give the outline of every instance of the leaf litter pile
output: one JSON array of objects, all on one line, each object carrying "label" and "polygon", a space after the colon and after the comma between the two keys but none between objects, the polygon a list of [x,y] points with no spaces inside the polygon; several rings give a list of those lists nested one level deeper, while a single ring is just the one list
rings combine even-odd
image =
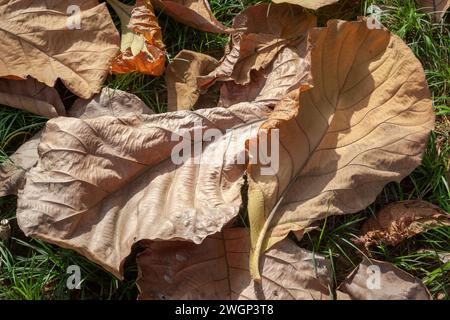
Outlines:
[{"label": "leaf litter pile", "polygon": [[[229,28],[215,19],[206,0],[137,0],[133,7],[116,0],[106,1],[120,18],[121,30],[117,31],[106,5],[93,0],[49,1],[0,0],[0,103],[50,118],[44,129],[27,141],[0,168],[0,196],[17,194],[17,222],[25,234],[78,252],[119,278],[123,277],[124,262],[137,243],[143,249],[137,258],[139,271],[137,281],[141,299],[431,299],[422,281],[388,263],[367,258],[367,249],[378,242],[394,246],[404,239],[437,225],[450,225],[447,212],[421,200],[393,203],[365,223],[356,242],[361,247],[362,263],[335,289],[332,281],[332,265],[326,257],[299,247],[290,234],[299,239],[329,216],[355,213],[370,205],[388,182],[400,182],[419,165],[435,120],[423,67],[405,43],[385,28],[371,28],[364,17],[355,21],[329,20],[325,27],[318,27],[314,10],[337,1],[278,1],[250,6],[237,15]],[[227,35],[229,39],[222,59],[183,49],[166,67],[166,50],[155,9],[182,23],[202,31]],[[131,93],[102,87],[107,75],[133,72],[161,76],[165,73],[169,112],[158,114]],[[202,156],[213,156],[215,163],[196,161],[194,154],[185,154],[183,163],[174,163],[171,156],[179,141],[172,138],[184,131],[190,138],[196,130],[221,133],[216,140],[204,134],[200,142]],[[266,163],[249,161],[249,144],[261,146],[264,135],[270,141],[277,133],[279,140],[279,164],[273,174],[263,174]],[[58,78],[78,98],[71,106],[64,105],[54,84]],[[366,285],[374,265],[379,269],[381,290]],[[248,212],[248,227],[238,223],[241,210]],[[68,6],[79,8],[74,15],[68,15]],[[233,149],[224,142],[234,138]],[[244,157],[244,163],[227,161]]]}]

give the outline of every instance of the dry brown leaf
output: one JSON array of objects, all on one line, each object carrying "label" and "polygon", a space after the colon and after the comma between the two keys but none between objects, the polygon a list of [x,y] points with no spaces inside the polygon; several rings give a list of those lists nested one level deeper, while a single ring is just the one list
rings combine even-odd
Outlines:
[{"label": "dry brown leaf", "polygon": [[311,30],[311,42],[314,47],[311,56],[311,66],[314,88],[300,95],[299,99],[294,95],[284,104],[278,104],[270,118],[261,128],[279,129],[280,142],[279,171],[273,176],[261,176],[259,166],[249,166],[249,203],[248,208],[251,220],[252,238],[256,238],[252,272],[257,277],[257,257],[259,253],[282,239],[291,231],[302,230],[315,221],[331,215],[357,212],[372,203],[385,184],[391,181],[399,181],[406,176],[419,164],[431,130],[434,125],[434,116],[429,91],[422,66],[408,47],[397,37],[384,30],[369,30],[365,21],[348,22],[334,20],[328,22],[328,27]]},{"label": "dry brown leaf", "polygon": [[338,2],[340,0],[272,0],[272,2],[277,3],[290,3],[292,4],[301,6],[305,8],[316,10],[322,7],[333,4]]},{"label": "dry brown leaf", "polygon": [[165,66],[165,47],[162,38],[161,28],[155,15],[150,0],[137,0],[135,6],[126,5],[117,0],[106,0],[112,6],[119,17],[121,22],[121,29],[122,33],[121,40],[121,52],[114,60],[111,66],[112,73],[119,74],[134,72],[138,72],[158,76],[163,74]]},{"label": "dry brown leaf", "polygon": [[25,80],[18,80],[0,79],[0,104],[20,109],[39,115],[50,118],[65,115],[65,108],[56,89],[47,86],[39,82],[32,78],[29,77]]},{"label": "dry brown leaf", "polygon": [[37,163],[38,157],[37,149],[41,138],[41,130],[29,140],[20,146],[10,158],[0,164],[0,197],[8,195],[17,194],[19,189],[23,187],[25,180],[25,173]]},{"label": "dry brown leaf", "polygon": [[153,242],[146,244],[148,248],[137,256],[139,272],[137,282],[140,292],[139,299],[150,299],[154,300],[167,299],[175,300],[182,299],[234,299],[295,299],[299,300],[322,299],[330,299],[329,295],[331,284],[331,263],[322,256],[308,251],[299,247],[291,240],[284,240],[265,254],[262,263],[262,285],[256,285],[251,278],[248,268],[249,251],[250,247],[249,234],[246,229],[224,229],[222,233],[216,234],[206,238],[201,245],[178,241]]},{"label": "dry brown leaf", "polygon": [[208,144],[208,137],[203,136],[203,156],[209,153],[210,159],[235,159],[244,148],[233,150],[227,148],[219,155],[220,149],[232,134],[237,146],[243,146],[245,142],[256,130],[269,111],[257,105],[242,103],[226,109],[221,108],[203,109],[195,112],[181,111],[155,115],[146,115],[130,117],[102,117],[94,119],[56,118],[48,122],[40,146],[40,159],[37,166],[27,174],[27,181],[23,190],[19,195],[17,217],[20,228],[28,235],[37,237],[62,246],[74,249],[105,268],[116,276],[121,277],[124,259],[129,255],[132,245],[141,239],[184,239],[199,243],[207,236],[217,232],[238,213],[241,202],[240,192],[245,165],[194,163],[192,157],[178,166],[171,160],[171,153],[179,141],[172,140],[171,136],[179,137],[185,128],[192,138],[193,130],[216,129],[223,133],[226,129],[235,128],[235,130]]},{"label": "dry brown leaf", "polygon": [[[101,93],[88,100],[82,99],[77,99],[67,114],[70,116],[82,119],[94,118],[102,116],[123,116],[137,114],[151,114],[152,112],[143,102],[134,95],[118,90],[104,88]],[[38,150],[38,146],[40,142],[42,131],[40,131],[28,141],[23,144],[8,160],[0,164],[0,196],[15,194],[24,186],[26,172],[36,165],[39,159]],[[47,87],[45,90],[52,89]]]},{"label": "dry brown leaf", "polygon": [[[107,9],[104,3],[97,6],[97,1],[90,0],[38,1],[31,1],[19,0],[12,2],[8,0],[0,0],[0,36],[2,40],[0,44],[0,77],[19,78],[25,79],[30,76],[50,87],[54,86],[56,80],[60,78],[67,88],[80,97],[88,98],[101,90],[101,86],[109,71],[110,65],[118,50],[119,36]],[[68,15],[69,10],[75,6],[79,6],[80,28],[77,28],[77,15]]]},{"label": "dry brown leaf", "polygon": [[417,0],[417,5],[419,9],[420,10],[428,14],[432,17],[433,22],[438,22],[442,20],[446,12],[450,7],[450,0]]},{"label": "dry brown leaf", "polygon": [[302,8],[286,4],[259,4],[246,9],[236,16],[233,22],[233,27],[238,30],[244,30],[233,34],[226,50],[225,54],[217,68],[207,76],[199,77],[198,83],[200,88],[204,89],[208,87],[218,80],[233,80],[238,84],[242,85],[247,84],[251,81],[251,70],[257,71],[270,65],[270,64],[279,51],[286,46],[291,45],[297,45],[306,40],[306,35],[310,28],[316,25],[316,21],[315,17],[304,12]]},{"label": "dry brown leaf", "polygon": [[211,11],[209,3],[207,0],[152,0],[155,6],[160,9],[166,14],[178,21],[189,26],[206,32],[219,33],[226,33],[232,30],[222,25],[214,16]]},{"label": "dry brown leaf", "polygon": [[[27,175],[27,182],[18,202],[18,222],[24,232],[62,246],[72,248],[103,266],[117,276],[121,274],[123,261],[128,255],[133,244],[142,239],[160,240],[173,239],[184,239],[199,243],[209,235],[217,232],[238,213],[241,203],[241,188],[246,164],[237,164],[231,161],[245,153],[245,142],[256,134],[257,130],[270,111],[269,107],[295,84],[299,85],[304,76],[305,64],[302,58],[307,53],[286,47],[280,54],[283,58],[275,59],[273,68],[280,71],[272,73],[273,78],[262,85],[269,86],[277,84],[277,89],[266,88],[265,92],[275,96],[265,100],[241,102],[227,108],[202,109],[197,111],[181,111],[149,116],[123,117],[106,117],[84,120],[68,118],[59,118],[48,122],[41,146],[41,156],[38,166]],[[200,126],[202,133],[207,129],[217,129],[226,134],[211,142],[210,138],[204,136],[202,157],[219,160],[215,162],[192,163],[192,156],[178,166],[171,160],[171,153],[178,140],[172,141],[172,132],[177,139],[181,129],[187,129],[192,138],[192,131]],[[233,142],[230,149],[229,137]],[[232,132],[225,131],[233,128]]]},{"label": "dry brown leaf", "polygon": [[437,206],[425,201],[417,200],[396,202],[388,205],[381,210],[375,217],[371,217],[365,222],[361,228],[361,236],[355,242],[368,248],[374,245],[383,243],[387,245],[394,246],[400,243],[405,239],[425,231],[431,228],[445,225],[450,226],[450,215]]},{"label": "dry brown leaf", "polygon": [[[169,65],[166,72],[166,79],[168,95],[168,111],[183,110],[198,109],[203,107],[207,107],[207,102],[198,101],[200,97],[206,97],[207,95],[202,95],[197,86],[197,77],[208,74],[217,66],[218,62],[216,59],[207,55],[187,50],[181,50]],[[213,103],[212,99],[205,99]],[[211,104],[209,107],[216,106]]]},{"label": "dry brown leaf", "polygon": [[349,295],[352,300],[431,300],[431,297],[425,285],[418,279],[406,272],[396,267],[390,263],[364,258],[360,265],[355,269],[339,287],[338,289]]}]

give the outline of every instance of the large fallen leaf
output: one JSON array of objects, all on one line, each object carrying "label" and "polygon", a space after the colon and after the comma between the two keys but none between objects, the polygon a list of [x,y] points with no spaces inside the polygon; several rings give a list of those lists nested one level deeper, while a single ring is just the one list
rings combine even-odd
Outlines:
[{"label": "large fallen leaf", "polygon": [[197,85],[197,77],[208,74],[217,66],[218,61],[214,58],[204,54],[186,50],[181,50],[169,65],[166,72],[166,78],[168,97],[168,111],[182,110],[199,109],[203,107],[212,107],[214,99],[207,94],[202,95]]},{"label": "large fallen leaf", "polygon": [[65,116],[65,108],[56,89],[47,86],[39,82],[32,78],[29,77],[25,80],[16,80],[0,79],[0,104],[24,110],[36,114],[51,118],[61,115],[61,116]]},{"label": "large fallen leaf", "polygon": [[[240,193],[245,166],[224,163],[225,159],[235,159],[244,148],[228,148],[226,143],[230,137],[236,140],[236,146],[244,146],[245,141],[255,132],[269,111],[249,103],[227,108],[202,109],[195,112],[181,111],[162,114],[130,117],[103,117],[94,119],[56,118],[48,121],[40,146],[40,159],[37,166],[29,172],[23,192],[19,194],[17,218],[20,227],[28,236],[35,236],[53,243],[76,250],[99,264],[120,278],[124,259],[129,255],[133,243],[143,239],[161,240],[182,239],[200,243],[206,236],[217,232],[238,213],[241,202]],[[188,135],[188,145],[193,147],[192,138],[194,130],[199,131],[201,140],[196,145],[203,146],[203,153],[208,152],[210,159],[221,159],[219,164],[200,163],[196,164],[192,155],[178,166],[170,157],[179,143],[178,137]],[[231,128],[236,129],[209,143],[210,138],[201,135],[208,128],[222,133]]]},{"label": "large fallen leaf", "polygon": [[[74,0],[52,1],[31,1],[19,0],[12,2],[8,0],[0,0],[0,36],[2,40],[0,44],[0,77],[20,78],[25,79],[30,76],[47,85],[52,87],[58,78],[75,94],[86,99],[101,90],[101,86],[109,71],[110,65],[118,50],[119,37],[105,4],[97,5],[97,1]],[[67,11],[74,6],[79,6],[79,29],[76,23],[77,14],[69,16]]]},{"label": "large fallen leaf", "polygon": [[248,270],[249,251],[250,247],[249,234],[247,229],[226,229],[222,232],[208,237],[199,245],[178,241],[152,242],[147,244],[147,249],[138,255],[137,260],[139,269],[137,282],[140,292],[139,298],[156,300],[165,299],[222,299],[269,299],[295,299],[299,300],[322,299],[330,299],[331,275],[331,269],[330,262],[320,255],[315,254],[299,247],[292,240],[284,240],[265,254],[262,263],[262,275],[263,281],[260,286],[256,285],[252,279]]},{"label": "large fallen leaf", "polygon": [[397,37],[384,30],[369,30],[365,21],[348,22],[334,20],[328,22],[328,27],[315,29],[310,33],[312,42],[311,66],[314,88],[301,94],[299,98],[294,95],[284,104],[278,104],[270,118],[262,127],[269,130],[278,129],[280,138],[279,171],[272,175],[260,175],[260,165],[249,166],[249,203],[248,208],[252,226],[252,239],[258,239],[253,245],[252,273],[258,278],[257,256],[263,251],[282,239],[291,231],[302,230],[316,221],[330,215],[358,212],[374,201],[377,195],[389,181],[399,181],[406,176],[419,164],[431,130],[434,125],[434,116],[429,91],[422,66],[408,47]]},{"label": "large fallen leaf", "polygon": [[114,60],[111,66],[111,72],[118,74],[136,72],[158,76],[164,72],[165,62],[165,47],[162,38],[161,28],[155,15],[150,0],[137,0],[135,6],[126,5],[117,0],[106,0],[114,9],[120,19],[122,35],[121,40],[121,52]]},{"label": "large fallen leaf", "polygon": [[280,50],[286,46],[291,45],[296,45],[306,40],[307,33],[311,27],[315,26],[316,22],[315,16],[305,13],[301,7],[285,4],[260,4],[249,7],[234,18],[233,27],[238,30],[243,30],[233,34],[227,47],[226,52],[219,65],[216,69],[206,76],[199,77],[198,83],[201,89],[205,89],[211,85],[217,80],[232,80],[241,85],[248,84],[251,80],[251,70],[257,71],[270,65],[272,61]]},{"label": "large fallen leaf", "polygon": [[450,7],[450,0],[417,0],[417,5],[420,10],[428,14],[432,17],[432,21],[437,22],[441,21],[443,18],[446,12]]},{"label": "large fallen leaf", "polygon": [[272,0],[272,2],[277,3],[289,3],[301,6],[305,8],[316,10],[324,6],[330,5],[338,2],[340,0]]},{"label": "large fallen leaf", "polygon": [[[152,112],[140,99],[133,95],[119,90],[104,88],[101,93],[88,100],[82,99],[76,100],[67,115],[83,119],[94,118],[102,116],[124,116],[136,114],[151,114]],[[40,131],[28,141],[23,144],[8,160],[0,164],[0,196],[15,194],[24,186],[26,172],[36,165],[39,159],[38,148],[41,139],[42,131]]]},{"label": "large fallen leaf", "polygon": [[339,287],[338,289],[349,295],[351,299],[356,300],[430,300],[431,298],[427,289],[421,281],[408,273],[396,267],[390,263],[364,258],[360,265],[355,269]]},{"label": "large fallen leaf", "polygon": [[425,231],[431,228],[445,225],[450,226],[450,215],[437,206],[425,201],[417,200],[411,200],[407,201],[403,201],[390,204],[381,210],[376,216],[368,219],[361,228],[361,236],[355,242],[366,247],[368,249],[370,246],[383,243],[391,246],[395,246],[405,239]]},{"label": "large fallen leaf", "polygon": [[191,27],[207,32],[218,33],[224,33],[232,31],[223,25],[213,16],[208,0],[152,0],[152,1],[156,7],[161,9],[164,13],[170,16],[176,20]]}]

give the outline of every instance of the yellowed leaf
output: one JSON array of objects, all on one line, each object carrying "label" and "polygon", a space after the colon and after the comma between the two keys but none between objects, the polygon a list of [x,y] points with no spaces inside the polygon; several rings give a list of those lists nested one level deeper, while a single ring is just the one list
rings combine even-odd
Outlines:
[{"label": "yellowed leaf", "polygon": [[105,4],[98,5],[96,1],[73,0],[53,1],[30,1],[20,0],[12,2],[8,0],[0,0],[0,36],[2,40],[0,44],[0,77],[9,77],[26,79],[28,75],[52,88],[59,77],[67,88],[80,97],[88,98],[101,90],[101,86],[108,73],[111,62],[118,50],[119,36],[107,9]]}]

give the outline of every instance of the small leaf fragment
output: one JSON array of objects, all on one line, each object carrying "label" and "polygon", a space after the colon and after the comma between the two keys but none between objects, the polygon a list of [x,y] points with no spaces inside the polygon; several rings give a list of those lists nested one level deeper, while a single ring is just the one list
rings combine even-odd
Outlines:
[{"label": "small leaf fragment", "polygon": [[[208,74],[210,72],[217,66],[218,62],[216,59],[207,55],[187,50],[181,50],[169,65],[166,72],[166,77],[168,96],[168,111],[197,109],[204,107],[209,107],[203,102],[200,107],[195,107],[199,99],[202,95],[197,85],[197,77]],[[216,105],[209,105],[210,108]]]},{"label": "small leaf fragment", "polygon": [[420,280],[390,263],[364,258],[360,265],[355,269],[339,287],[338,290],[348,294],[352,300],[431,300],[431,296],[426,287]]},{"label": "small leaf fragment", "polygon": [[365,222],[361,228],[361,236],[355,242],[363,246],[367,249],[374,245],[383,243],[387,245],[394,246],[400,243],[405,239],[426,231],[429,229],[445,225],[450,227],[450,215],[437,206],[425,201],[417,200],[410,200],[392,203],[383,208],[375,217],[371,217]]}]

